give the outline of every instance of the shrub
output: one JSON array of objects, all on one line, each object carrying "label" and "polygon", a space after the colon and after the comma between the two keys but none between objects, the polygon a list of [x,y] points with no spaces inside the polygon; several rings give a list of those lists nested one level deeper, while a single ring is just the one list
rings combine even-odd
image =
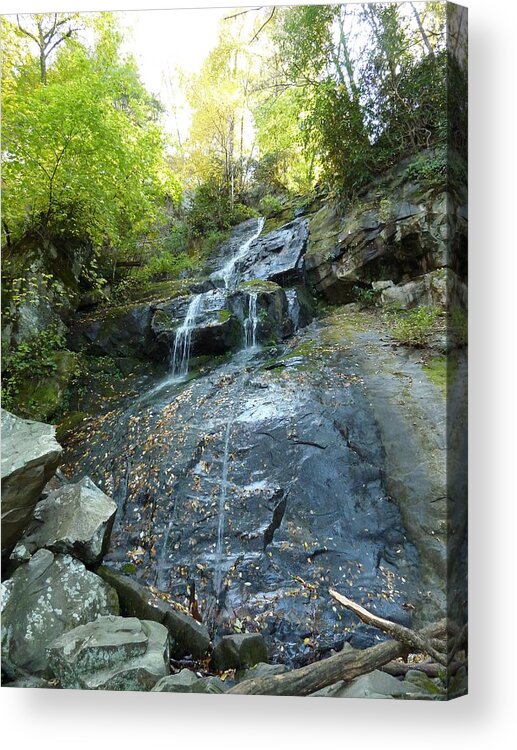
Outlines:
[{"label": "shrub", "polygon": [[354,296],[356,301],[363,305],[367,307],[373,307],[377,304],[381,294],[380,290],[375,290],[372,288],[367,288],[356,285],[353,289]]},{"label": "shrub", "polygon": [[260,213],[267,218],[268,217],[278,213],[284,208],[281,202],[275,195],[267,194],[261,199],[259,207]]},{"label": "shrub", "polygon": [[29,381],[36,383],[55,372],[57,368],[56,352],[65,350],[65,335],[54,326],[51,326],[20,343],[9,356],[2,386],[2,406],[9,410],[17,407],[17,399],[22,385]]},{"label": "shrub", "polygon": [[395,313],[392,322],[391,335],[400,343],[407,346],[424,347],[428,342],[429,337],[440,317],[441,311],[439,308],[422,306],[413,310]]}]

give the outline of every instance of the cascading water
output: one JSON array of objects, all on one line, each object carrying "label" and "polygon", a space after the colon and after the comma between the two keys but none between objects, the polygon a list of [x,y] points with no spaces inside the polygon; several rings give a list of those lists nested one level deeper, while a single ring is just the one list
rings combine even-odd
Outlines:
[{"label": "cascading water", "polygon": [[215,555],[214,576],[214,590],[217,602],[220,606],[222,591],[222,574],[223,552],[225,513],[228,484],[228,470],[229,454],[230,436],[233,419],[233,414],[231,414],[226,424],[223,456],[222,473],[219,498],[217,535]]},{"label": "cascading water", "polygon": [[196,320],[202,310],[203,300],[203,294],[198,294],[193,297],[190,303],[184,320],[181,326],[177,329],[175,337],[174,346],[171,361],[171,369],[173,377],[185,377],[188,373],[188,369],[191,347],[192,332],[195,326]]},{"label": "cascading water", "polygon": [[264,217],[259,217],[257,224],[257,230],[253,235],[240,246],[236,254],[222,267],[218,273],[218,277],[224,281],[225,287],[227,289],[234,289],[238,282],[239,278],[238,263],[245,258],[251,245],[260,234],[263,228],[265,220]]},{"label": "cascading water", "polygon": [[248,297],[248,317],[244,320],[245,342],[246,349],[256,348],[257,344],[257,328],[258,324],[257,303],[257,298],[258,296],[256,292],[251,292]]}]

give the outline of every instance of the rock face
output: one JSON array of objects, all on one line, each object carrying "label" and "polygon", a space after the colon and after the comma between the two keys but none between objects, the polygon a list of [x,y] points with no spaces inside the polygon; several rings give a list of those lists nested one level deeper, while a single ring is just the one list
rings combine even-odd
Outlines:
[{"label": "rock face", "polygon": [[217,670],[236,669],[243,669],[252,667],[259,663],[268,661],[268,654],[265,642],[261,634],[241,634],[231,635],[223,637],[215,647],[212,658],[213,667]]},{"label": "rock face", "polygon": [[122,615],[159,622],[167,628],[170,638],[171,655],[175,658],[180,659],[189,655],[196,659],[203,658],[210,646],[210,637],[206,627],[191,617],[174,609],[170,604],[154,595],[151,591],[129,577],[117,573],[102,565],[97,572],[118,594]]},{"label": "rock face", "polygon": [[304,254],[307,246],[308,222],[307,218],[299,218],[264,236],[260,236],[252,245],[250,253],[239,265],[242,280],[260,279],[272,281],[284,287],[292,286],[304,282]]},{"label": "rock face", "polygon": [[221,679],[214,677],[203,678],[199,677],[194,673],[187,669],[183,669],[177,674],[164,677],[153,687],[152,692],[169,692],[192,693],[205,693],[220,694],[224,692],[226,688],[225,684]]},{"label": "rock face", "polygon": [[332,303],[343,303],[354,301],[354,286],[370,285],[374,281],[387,280],[405,284],[414,278],[450,266],[460,277],[466,274],[466,224],[463,207],[466,196],[451,196],[442,189],[428,188],[407,180],[407,171],[410,164],[407,160],[399,164],[378,183],[374,184],[346,214],[343,206],[326,204],[309,221],[309,235],[305,260],[308,279],[315,291]]},{"label": "rock face", "polygon": [[153,312],[151,304],[145,303],[135,303],[112,308],[100,314],[91,315],[87,314],[78,317],[68,338],[68,346],[75,351],[83,350],[92,355],[117,357],[160,358],[157,342],[151,332],[151,323]]},{"label": "rock face", "polygon": [[[277,361],[266,351],[254,353],[244,369],[236,358],[176,388],[173,402],[159,391],[151,395],[134,420],[123,404],[104,417],[101,430],[111,438],[86,445],[79,435],[68,443],[71,462],[80,461],[78,470],[103,480],[99,465],[110,469],[121,510],[105,562],[116,568],[128,562],[127,551],[139,548],[134,574],[140,582],[169,593],[172,599],[187,607],[187,584],[194,578],[200,613],[207,623],[216,614],[226,632],[232,632],[234,619],[259,623],[270,650],[270,659],[300,666],[314,656],[315,649],[304,642],[314,631],[314,612],[317,612],[318,655],[343,645],[345,626],[350,628],[347,638],[356,646],[373,645],[377,635],[345,613],[336,613],[328,605],[328,586],[340,589],[346,581],[348,596],[360,600],[367,589],[379,615],[410,626],[412,613],[402,605],[416,600],[415,582],[420,563],[407,537],[398,506],[385,486],[385,455],[378,426],[358,368],[360,347],[350,348],[350,331],[336,325],[306,330],[288,352],[280,352]],[[316,593],[308,607],[300,579],[312,585]],[[142,544],[140,529],[151,528],[152,544]],[[437,509],[428,499],[442,493],[426,494],[421,507]],[[414,517],[423,524],[420,506]],[[148,440],[159,432],[166,439]],[[425,536],[426,547],[434,537]]]},{"label": "rock face", "polygon": [[96,619],[99,615],[118,614],[118,602],[116,593],[100,578],[86,569],[82,563],[68,556],[55,555],[48,550],[39,550],[28,562],[20,566],[3,586],[2,617],[2,659],[4,671],[13,679],[25,672],[41,676],[49,674],[46,650],[54,639],[72,628]]},{"label": "rock face", "polygon": [[103,616],[92,622],[79,626],[55,639],[48,649],[49,667],[63,688],[77,689],[139,691],[148,691],[169,672],[169,647],[167,630],[159,623],[112,616]]},{"label": "rock face", "polygon": [[[84,266],[91,256],[93,248],[70,238],[51,242],[34,236],[28,236],[20,243],[16,253],[4,258],[2,264],[2,310],[3,314],[2,329],[2,370],[7,366],[12,349],[36,334],[51,326],[64,333],[71,320],[80,296],[79,281]],[[28,283],[32,291],[37,293],[27,293]]]},{"label": "rock face", "polygon": [[2,448],[1,471],[2,499],[2,556],[9,553],[22,534],[44,487],[56,470],[62,450],[61,446],[55,441],[55,430],[52,426],[18,418],[9,412],[1,410],[2,428]]},{"label": "rock face", "polygon": [[27,553],[31,554],[38,549],[46,548],[58,553],[68,554],[80,560],[87,565],[98,564],[107,550],[110,535],[117,508],[114,502],[101,491],[87,476],[86,477],[77,483],[66,485],[56,490],[51,491],[45,499],[39,502],[35,509],[32,519],[23,537],[16,547],[20,553],[22,549]]}]

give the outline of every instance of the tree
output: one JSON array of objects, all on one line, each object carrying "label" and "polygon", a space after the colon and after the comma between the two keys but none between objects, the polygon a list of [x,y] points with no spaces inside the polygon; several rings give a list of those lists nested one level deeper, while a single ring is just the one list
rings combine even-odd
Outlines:
[{"label": "tree", "polygon": [[120,55],[121,38],[111,14],[96,15],[93,25],[95,40],[91,48],[78,42],[60,46],[43,83],[34,74],[40,62],[27,53],[22,64],[8,48],[17,39],[11,26],[5,19],[8,70],[4,73],[8,84],[2,91],[3,123],[3,213],[11,242],[25,233],[35,231],[51,236],[66,234],[90,239],[97,248],[110,247],[123,251],[155,223],[165,192],[178,197],[178,185],[165,168],[163,135],[159,122],[160,111],[157,102],[146,92],[139,79],[135,61]]},{"label": "tree", "polygon": [[73,34],[79,30],[79,13],[69,14],[56,13],[52,14],[35,14],[31,16],[16,16],[18,28],[21,33],[36,43],[39,54],[40,74],[41,82],[46,86],[47,78],[47,61],[52,52],[64,41],[71,38]]}]

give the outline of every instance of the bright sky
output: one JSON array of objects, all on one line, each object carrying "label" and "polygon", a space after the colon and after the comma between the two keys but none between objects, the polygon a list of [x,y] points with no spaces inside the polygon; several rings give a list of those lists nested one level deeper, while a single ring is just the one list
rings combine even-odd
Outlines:
[{"label": "bright sky", "polygon": [[127,46],[138,62],[144,84],[154,93],[165,93],[161,76],[179,66],[189,72],[197,71],[210,49],[216,44],[220,19],[232,13],[232,9],[208,8],[198,9],[130,11],[120,15],[124,25],[128,30]]}]

